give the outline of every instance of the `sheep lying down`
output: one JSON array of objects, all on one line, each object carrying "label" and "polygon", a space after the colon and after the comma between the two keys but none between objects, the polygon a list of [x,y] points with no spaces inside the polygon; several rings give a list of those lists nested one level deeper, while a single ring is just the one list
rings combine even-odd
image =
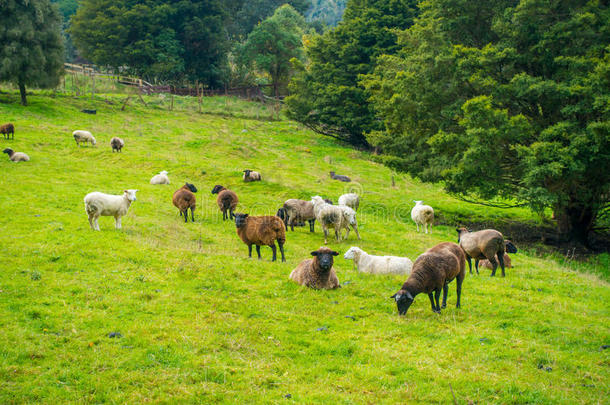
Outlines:
[{"label": "sheep lying down", "polygon": [[353,260],[355,267],[361,272],[373,274],[393,274],[406,275],[410,274],[414,263],[409,259],[405,257],[389,256],[378,256],[368,254],[358,247],[352,247],[344,254],[344,258],[348,260]]}]

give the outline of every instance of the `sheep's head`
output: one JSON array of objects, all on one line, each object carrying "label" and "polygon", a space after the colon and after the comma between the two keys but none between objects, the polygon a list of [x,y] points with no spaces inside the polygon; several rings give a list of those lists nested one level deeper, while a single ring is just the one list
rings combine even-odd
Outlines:
[{"label": "sheep's head", "polygon": [[139,190],[133,189],[127,189],[129,190],[124,190],[124,193],[128,200],[132,202],[135,201],[136,201],[136,192]]},{"label": "sheep's head", "polygon": [[414,298],[412,294],[407,290],[400,289],[396,294],[389,297],[395,300],[399,314],[400,315],[405,315],[407,311],[413,302]]},{"label": "sheep's head", "polygon": [[163,175],[167,175],[168,173],[168,172],[164,170],[165,171],[162,171],[158,174]]},{"label": "sheep's head", "polygon": [[282,207],[283,208],[279,208],[276,214],[276,216],[283,220],[284,221],[286,221],[286,212],[284,208]]},{"label": "sheep's head", "polygon": [[349,259],[347,260],[353,259],[359,256],[362,251],[357,247],[350,247],[350,248],[344,255],[344,259]]},{"label": "sheep's head", "polygon": [[215,185],[211,192],[213,194],[217,194],[224,189],[226,189],[221,185]]},{"label": "sheep's head", "polygon": [[466,228],[462,227],[460,228],[456,228],[456,230],[458,234],[458,240],[457,242],[459,243],[461,239],[462,234],[469,233],[469,230]]},{"label": "sheep's head", "polygon": [[324,200],[319,196],[314,196],[312,197],[311,198],[311,202],[315,205],[324,203]]},{"label": "sheep's head", "polygon": [[5,148],[3,151],[3,153],[5,153],[9,155],[10,156],[12,156],[14,152],[11,148]]},{"label": "sheep's head", "polygon": [[244,172],[244,173],[246,177],[250,177],[249,176],[252,171],[252,170],[247,169],[242,171]]},{"label": "sheep's head", "polygon": [[331,269],[333,265],[333,256],[337,256],[339,253],[330,249],[325,247],[322,247],[316,251],[311,252],[311,255],[316,258],[319,266],[322,270],[327,271]]},{"label": "sheep's head", "polygon": [[187,182],[186,184],[185,182],[185,187],[189,189],[191,192],[196,193],[198,191],[196,187],[192,184]]},{"label": "sheep's head", "polygon": [[331,171],[329,172],[331,179],[334,175],[335,177],[335,172],[334,171]]},{"label": "sheep's head", "polygon": [[237,228],[241,228],[241,227],[245,226],[247,217],[249,216],[249,214],[239,213],[234,213],[234,217],[235,223]]},{"label": "sheep's head", "polygon": [[91,142],[94,147],[95,145],[96,147],[96,140],[93,136],[91,139]]},{"label": "sheep's head", "polygon": [[414,200],[414,201],[417,207],[417,205],[422,205],[423,201],[424,200]]},{"label": "sheep's head", "polygon": [[517,253],[518,250],[514,244],[509,240],[505,240],[506,252],[509,253]]}]

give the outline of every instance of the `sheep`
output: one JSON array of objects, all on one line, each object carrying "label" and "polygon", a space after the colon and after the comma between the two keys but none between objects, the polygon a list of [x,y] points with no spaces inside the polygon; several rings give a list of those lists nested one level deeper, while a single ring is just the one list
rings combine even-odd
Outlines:
[{"label": "sheep", "polygon": [[124,141],[121,138],[117,137],[113,137],[111,140],[110,144],[113,152],[121,152],[122,149],[124,145]]},{"label": "sheep", "polygon": [[315,220],[314,207],[312,202],[298,199],[290,199],[285,201],[283,207],[286,217],[284,221],[286,225],[286,230],[289,224],[294,232],[294,223],[297,222],[309,221],[310,232],[314,232]]},{"label": "sheep", "polygon": [[243,171],[244,174],[243,177],[244,182],[246,182],[261,181],[261,177],[260,173],[255,171],[249,170],[248,169]]},{"label": "sheep", "polygon": [[22,152],[15,152],[10,148],[5,148],[2,153],[6,153],[11,161],[16,162],[29,161],[30,159],[28,155]]},{"label": "sheep", "polygon": [[348,193],[340,196],[338,200],[338,205],[344,205],[350,207],[356,211],[358,210],[359,206],[359,198],[358,194],[354,193]]},{"label": "sheep", "polygon": [[283,247],[286,240],[285,230],[285,226],[281,219],[276,216],[252,216],[242,213],[234,213],[237,234],[248,247],[250,259],[252,256],[252,245],[256,245],[256,249],[259,261],[261,259],[260,248],[261,245],[270,246],[273,253],[272,261],[277,261],[277,253],[275,243],[277,241],[282,257],[282,262],[286,261]]},{"label": "sheep", "polygon": [[111,195],[99,192],[93,192],[86,195],[84,199],[86,213],[87,213],[90,225],[93,230],[100,231],[98,220],[100,216],[114,216],[116,229],[121,229],[121,217],[126,214],[132,202],[136,200],[136,192],[139,190],[129,189],[124,191],[122,195]]},{"label": "sheep", "polygon": [[349,226],[347,228],[347,231],[344,239],[347,239],[350,231],[349,227],[350,225],[355,232],[359,241],[361,238],[358,231],[358,226],[356,218],[356,212],[351,208],[347,206],[343,205],[339,205],[338,207],[344,212],[344,216],[348,222]]},{"label": "sheep", "polygon": [[[230,218],[230,219],[234,218],[234,211],[239,201],[237,195],[232,191],[227,189],[221,185],[215,185],[211,193],[214,194],[218,194],[217,200],[217,204],[219,208],[223,214],[223,221]],[[229,211],[229,214],[226,212]]]},{"label": "sheep", "polygon": [[423,201],[414,201],[416,204],[411,211],[411,216],[412,220],[416,223],[417,227],[417,232],[419,232],[419,227],[421,223],[423,229],[425,229],[425,233],[428,234],[428,225],[432,229],[432,224],[434,220],[434,212],[433,208],[427,205],[422,204]]},{"label": "sheep", "polygon": [[167,175],[169,173],[166,171],[161,171],[160,173],[152,177],[149,184],[153,185],[170,184],[170,181]]},{"label": "sheep", "polygon": [[502,234],[496,230],[491,229],[487,229],[476,232],[470,232],[465,228],[457,228],[458,238],[458,243],[465,253],[468,261],[470,272],[472,275],[472,267],[471,258],[475,258],[475,269],[478,275],[479,260],[484,259],[488,259],[492,266],[492,270],[491,277],[495,276],[496,269],[499,261],[502,272],[502,276],[505,277],[504,253],[506,251],[510,253],[517,253],[517,248],[511,243],[506,243]]},{"label": "sheep", "polygon": [[301,262],[291,273],[289,278],[301,285],[316,289],[335,289],[340,288],[340,284],[333,266],[333,256],[337,256],[339,253],[330,249],[325,247],[321,247],[316,251],[310,252],[314,259],[307,259]]},{"label": "sheep", "polygon": [[[0,133],[3,134],[4,139],[10,139],[14,139],[14,126],[12,123],[8,123],[0,126]],[[12,134],[12,138],[11,137]]]},{"label": "sheep", "polygon": [[85,143],[90,142],[92,146],[96,146],[96,141],[91,132],[83,130],[76,130],[73,132],[73,136],[75,140],[77,145],[80,146],[81,143]]},{"label": "sheep", "polygon": [[360,272],[375,274],[395,274],[406,275],[410,274],[414,263],[409,259],[405,257],[389,256],[377,256],[368,254],[358,247],[352,247],[344,254],[344,258],[348,260],[353,260],[354,264]]},{"label": "sheep", "polygon": [[[448,284],[456,278],[457,300],[456,308],[460,308],[461,289],[465,274],[465,255],[463,251],[457,244],[450,242],[443,242],[429,249],[416,259],[411,274],[398,292],[390,297],[395,300],[400,315],[404,315],[413,302],[416,295],[423,292],[428,294],[433,312],[440,313],[441,308],[446,308],[446,301],[448,290]],[[442,306],[438,306],[441,289],[443,290]]]},{"label": "sheep", "polygon": [[321,225],[324,232],[324,243],[327,244],[328,234],[328,228],[333,227],[334,228],[337,241],[341,241],[340,234],[341,230],[345,228],[349,232],[349,219],[345,217],[345,212],[341,207],[328,204],[319,196],[313,196],[311,200],[314,207],[314,212],[316,219]]},{"label": "sheep", "polygon": [[191,213],[192,222],[194,222],[194,211],[196,207],[196,197],[194,193],[196,193],[197,189],[194,185],[187,182],[184,186],[174,192],[172,200],[174,206],[178,208],[180,212],[180,216],[184,216],[185,223],[188,222],[188,211],[190,207]]},{"label": "sheep", "polygon": [[[479,261],[479,266],[477,267],[481,268],[484,267],[489,269],[493,269],[493,267],[490,261],[486,259],[484,259]],[[503,259],[505,267],[506,268],[512,268],[511,260],[508,254],[504,253]],[[496,254],[495,259],[498,260]]]},{"label": "sheep", "polygon": [[330,175],[331,179],[332,179],[344,182],[351,182],[351,180],[348,176],[342,175],[336,175],[334,171],[330,171]]}]

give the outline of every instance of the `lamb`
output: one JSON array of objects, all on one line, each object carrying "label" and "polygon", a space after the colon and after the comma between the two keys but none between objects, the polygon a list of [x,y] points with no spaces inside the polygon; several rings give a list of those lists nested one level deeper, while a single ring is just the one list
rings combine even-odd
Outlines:
[{"label": "lamb", "polygon": [[[486,259],[484,259],[479,261],[479,265],[478,267],[480,268],[484,267],[489,269],[493,269],[493,267],[490,261]],[[510,256],[509,258],[508,254],[504,253],[503,261],[504,261],[505,268],[512,268]],[[495,259],[498,260],[496,254]]]},{"label": "lamb", "polygon": [[427,205],[422,204],[423,201],[415,201],[416,205],[412,208],[411,215],[412,220],[416,223],[417,227],[417,232],[419,232],[419,227],[421,223],[423,229],[425,229],[425,233],[428,234],[428,226],[432,227],[432,224],[434,220],[434,212],[433,208]]},{"label": "lamb", "polygon": [[5,148],[2,153],[6,153],[11,161],[16,162],[29,161],[30,159],[28,155],[22,152],[15,152],[10,148]]},{"label": "lamb", "polygon": [[496,269],[499,261],[502,272],[502,276],[505,277],[504,253],[506,251],[510,253],[517,253],[517,248],[511,243],[507,245],[502,234],[494,229],[487,229],[476,232],[470,232],[465,228],[457,228],[458,238],[458,243],[465,253],[468,261],[470,272],[472,275],[472,267],[471,258],[475,258],[475,269],[478,275],[479,260],[484,259],[488,259],[492,266],[492,270],[491,277],[495,276]]},{"label": "lamb", "polygon": [[375,274],[395,274],[406,275],[410,274],[414,263],[409,259],[405,257],[389,256],[377,256],[368,254],[358,247],[352,247],[344,254],[344,258],[348,260],[353,260],[354,264],[360,272]]},{"label": "lamb", "polygon": [[325,247],[321,247],[316,251],[310,252],[314,259],[308,259],[301,262],[290,274],[290,279],[301,285],[316,289],[333,289],[340,288],[340,284],[333,266],[333,256],[340,254]]},{"label": "lamb", "polygon": [[285,226],[281,219],[276,216],[252,216],[242,213],[234,213],[237,234],[248,247],[250,259],[252,256],[252,245],[256,245],[256,249],[259,261],[261,259],[260,248],[261,245],[270,246],[273,253],[272,261],[277,261],[277,253],[275,241],[277,241],[282,257],[282,262],[286,262],[283,247],[286,240],[285,230]]},{"label": "lamb", "polygon": [[[463,251],[457,244],[449,242],[443,242],[429,249],[417,258],[413,266],[412,273],[398,292],[391,296],[395,301],[400,315],[404,315],[413,302],[416,295],[423,292],[428,294],[433,312],[440,313],[441,308],[446,308],[446,301],[449,283],[456,278],[457,290],[457,301],[456,308],[460,308],[461,289],[465,274],[465,256]],[[443,290],[442,306],[438,306],[441,289]]]},{"label": "lamb", "polygon": [[332,179],[344,182],[351,182],[351,180],[348,176],[342,175],[336,175],[334,171],[330,171],[330,175],[331,179]]},{"label": "lamb", "polygon": [[124,141],[121,138],[117,137],[113,137],[111,140],[110,144],[112,148],[112,151],[115,152],[115,151],[120,152],[124,145]]},{"label": "lamb", "polygon": [[294,232],[294,224],[300,222],[307,221],[309,222],[310,232],[314,232],[315,220],[314,207],[312,202],[298,199],[289,199],[284,202],[283,209],[286,216],[285,220],[286,230],[289,224]]},{"label": "lamb", "polygon": [[170,184],[170,181],[167,175],[169,173],[166,171],[161,171],[160,173],[152,177],[149,183],[153,185]]},{"label": "lamb", "polygon": [[[214,194],[218,194],[217,200],[217,204],[219,208],[223,214],[223,221],[230,218],[234,218],[234,211],[238,203],[238,198],[236,194],[232,191],[227,189],[221,185],[215,185],[211,193]],[[226,212],[229,211],[229,214]]]},{"label": "lamb", "polygon": [[[342,207],[331,205],[327,203],[319,196],[313,196],[311,201],[314,207],[314,212],[316,219],[321,225],[324,232],[325,244],[327,244],[328,234],[328,228],[333,227],[334,228],[337,241],[340,241],[340,231],[345,228],[349,232],[349,227],[350,223]],[[349,208],[348,206],[343,208]]]},{"label": "lamb", "polygon": [[132,202],[136,200],[136,192],[139,190],[129,189],[124,191],[122,195],[111,195],[98,192],[93,192],[86,195],[84,199],[86,213],[87,213],[90,225],[93,230],[100,231],[98,220],[100,216],[114,216],[116,229],[121,229],[121,217],[126,214]]},{"label": "lamb", "polygon": [[[0,126],[0,133],[3,134],[4,139],[10,139],[14,139],[14,126],[12,123],[8,123]],[[12,138],[11,137],[12,134]]]},{"label": "lamb", "polygon": [[91,132],[83,130],[76,130],[73,132],[73,136],[75,140],[77,145],[80,146],[81,143],[91,143],[92,147],[96,145],[96,141]]},{"label": "lamb", "polygon": [[184,216],[185,223],[188,222],[188,211],[190,207],[191,213],[192,222],[194,222],[194,211],[196,207],[196,197],[194,193],[196,193],[197,189],[194,185],[187,182],[184,186],[174,192],[172,200],[174,206],[178,208],[180,212],[180,216]]},{"label": "lamb", "polygon": [[358,194],[354,193],[348,193],[340,196],[338,201],[338,205],[344,205],[349,207],[357,211],[359,206],[359,198]]},{"label": "lamb", "polygon": [[261,177],[260,173],[255,171],[249,170],[244,170],[243,180],[246,182],[261,181]]}]

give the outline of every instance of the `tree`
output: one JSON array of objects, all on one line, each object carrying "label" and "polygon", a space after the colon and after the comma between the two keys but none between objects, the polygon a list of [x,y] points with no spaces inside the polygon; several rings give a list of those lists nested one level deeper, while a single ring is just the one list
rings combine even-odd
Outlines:
[{"label": "tree", "polygon": [[224,2],[229,15],[228,30],[232,38],[237,40],[245,38],[256,26],[256,25],[272,15],[276,9],[285,4],[292,6],[296,11],[302,15],[310,8],[310,0],[228,0]]},{"label": "tree", "polygon": [[2,13],[0,13],[0,65],[0,81],[12,82],[19,87],[22,105],[27,105],[26,86],[36,86],[42,88],[51,88],[57,86],[63,70],[64,51],[61,33],[61,17],[56,7],[47,0],[32,0],[25,2],[14,0],[5,0],[2,5]]},{"label": "tree", "polygon": [[297,64],[298,70],[290,84],[291,96],[287,98],[288,112],[291,117],[317,132],[343,140],[358,146],[368,146],[364,133],[382,128],[382,123],[376,119],[373,107],[368,101],[370,93],[358,83],[359,75],[372,72],[378,56],[382,54],[392,54],[398,49],[394,29],[404,29],[410,26],[417,12],[415,0],[352,0],[348,3],[342,20],[337,27],[317,36],[312,36],[304,41],[309,64]]},{"label": "tree", "polygon": [[256,69],[267,73],[271,79],[275,96],[279,96],[279,87],[287,83],[291,70],[290,59],[302,57],[302,42],[303,30],[306,26],[305,18],[289,5],[287,4],[278,8],[273,15],[256,26],[248,36],[247,40],[240,49],[240,57],[244,64],[252,66]]},{"label": "tree", "polygon": [[394,168],[406,171],[425,181],[442,181],[448,191],[469,200],[494,199],[499,206],[526,204],[538,212],[548,206],[553,209],[562,238],[586,243],[588,234],[602,215],[607,214],[610,197],[610,61],[608,39],[610,31],[610,10],[599,2],[550,0],[490,0],[477,2],[448,0],[430,0],[424,3],[421,16],[413,27],[400,34],[401,51],[397,55],[381,57],[376,71],[362,80],[386,128],[368,134],[367,139],[384,153],[383,161]]}]

